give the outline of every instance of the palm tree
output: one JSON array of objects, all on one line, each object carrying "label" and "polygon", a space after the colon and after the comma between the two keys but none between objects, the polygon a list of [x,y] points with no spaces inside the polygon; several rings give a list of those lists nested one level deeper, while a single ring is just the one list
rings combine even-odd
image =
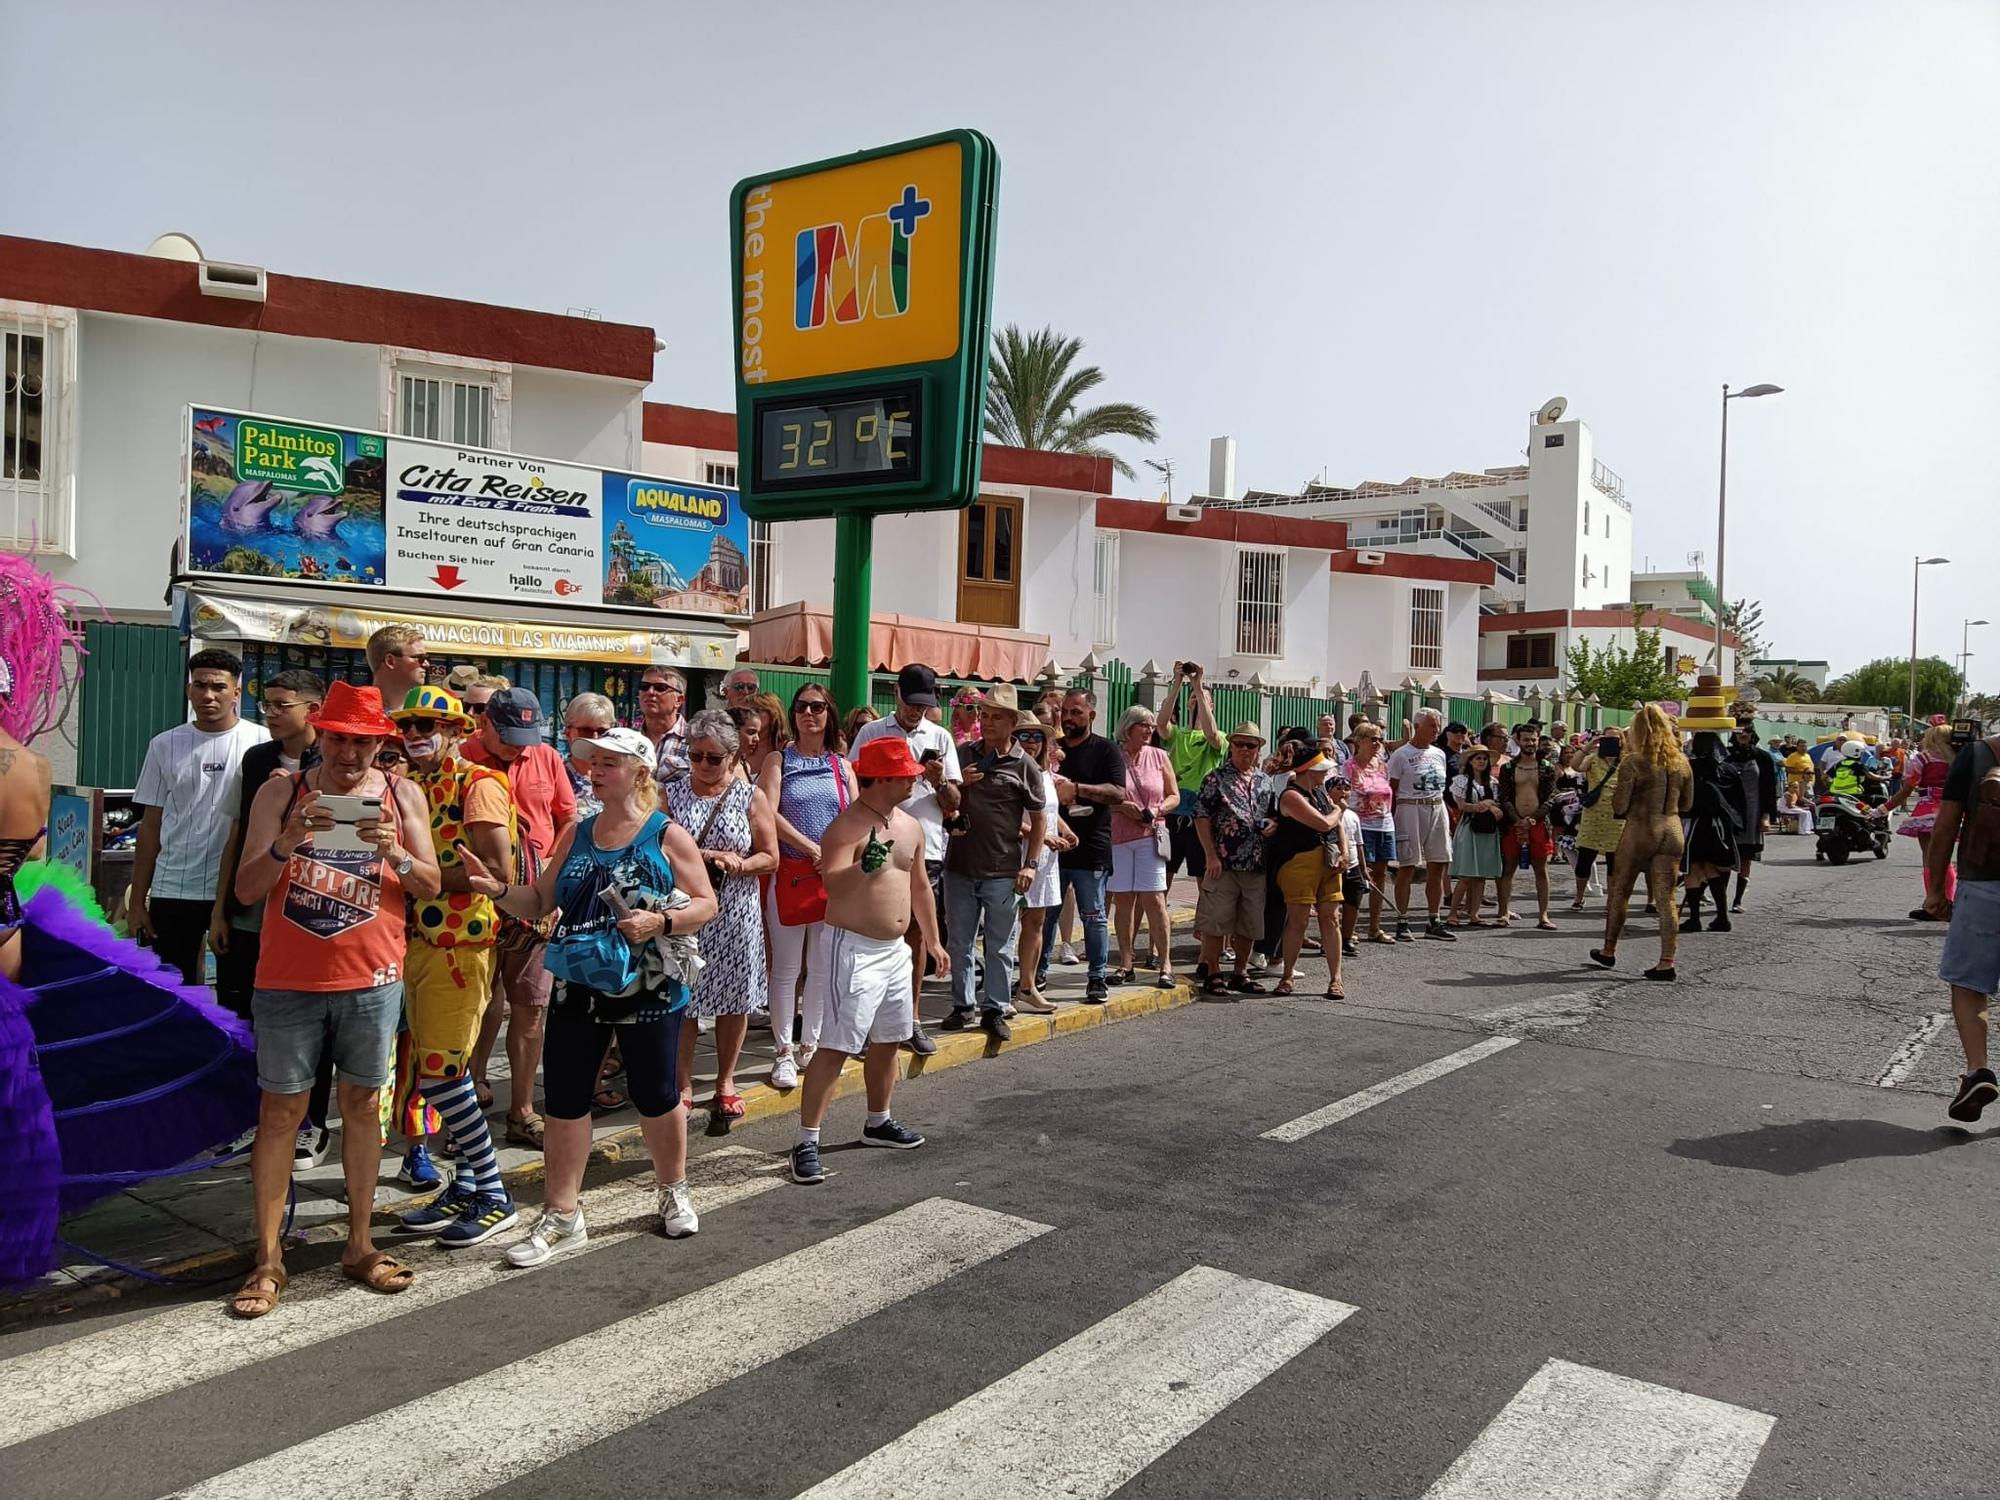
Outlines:
[{"label": "palm tree", "polygon": [[1809,678],[1789,668],[1778,668],[1755,679],[1753,684],[1762,698],[1773,702],[1794,703],[1810,703],[1819,700],[1819,690]]},{"label": "palm tree", "polygon": [[1050,327],[1024,336],[1018,325],[1010,324],[993,335],[985,418],[985,434],[996,442],[1022,448],[1108,458],[1121,475],[1131,479],[1135,472],[1124,460],[1101,445],[1105,437],[1128,437],[1149,443],[1158,441],[1156,417],[1144,407],[1119,401],[1078,409],[1078,402],[1106,379],[1096,365],[1077,365],[1084,348],[1080,339],[1063,337]]}]

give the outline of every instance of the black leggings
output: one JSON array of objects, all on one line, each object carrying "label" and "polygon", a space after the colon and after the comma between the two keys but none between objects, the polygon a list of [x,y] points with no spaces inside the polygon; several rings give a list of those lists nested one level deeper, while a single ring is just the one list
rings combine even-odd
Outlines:
[{"label": "black leggings", "polygon": [[[1575,871],[1578,888],[1588,885],[1594,867],[1601,852],[1594,849],[1579,847],[1576,853]],[[1607,851],[1603,856],[1607,886],[1611,877],[1613,868],[1613,855]]]},{"label": "black leggings", "polygon": [[590,1116],[602,1061],[615,1030],[626,1071],[629,1094],[642,1117],[657,1118],[678,1106],[677,1051],[685,1015],[678,1013],[664,1020],[607,1024],[593,1019],[581,993],[572,988],[565,998],[561,984],[546,1019],[543,1052],[545,1113],[554,1119],[573,1120]]}]

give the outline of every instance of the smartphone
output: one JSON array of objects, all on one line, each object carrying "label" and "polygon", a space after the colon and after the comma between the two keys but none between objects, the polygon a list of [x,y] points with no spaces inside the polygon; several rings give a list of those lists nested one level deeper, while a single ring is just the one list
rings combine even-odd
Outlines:
[{"label": "smartphone", "polygon": [[361,838],[356,831],[356,825],[365,819],[379,820],[382,813],[382,800],[377,796],[322,794],[318,796],[317,809],[332,816],[336,826],[330,830],[315,830],[312,836],[313,848],[320,850],[372,851],[375,846]]},{"label": "smartphone", "polygon": [[933,748],[925,750],[919,757],[920,764],[927,766],[941,759],[941,752]]}]

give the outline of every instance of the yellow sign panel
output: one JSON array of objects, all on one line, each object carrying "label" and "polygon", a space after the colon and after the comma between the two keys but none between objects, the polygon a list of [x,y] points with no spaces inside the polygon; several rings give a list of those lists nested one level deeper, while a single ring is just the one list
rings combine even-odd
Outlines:
[{"label": "yellow sign panel", "polygon": [[739,229],[742,245],[739,351],[743,381],[754,384],[950,359],[958,352],[961,322],[963,150],[957,142],[946,142],[755,186],[744,197]]}]

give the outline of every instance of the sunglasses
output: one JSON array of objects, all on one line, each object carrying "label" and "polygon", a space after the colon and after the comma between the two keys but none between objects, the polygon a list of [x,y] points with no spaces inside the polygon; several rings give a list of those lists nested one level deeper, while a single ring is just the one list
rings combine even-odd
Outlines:
[{"label": "sunglasses", "polygon": [[719,766],[726,764],[730,758],[729,754],[725,752],[710,752],[688,751],[687,756],[688,762],[706,765]]},{"label": "sunglasses", "polygon": [[830,705],[824,700],[803,700],[795,706],[795,712],[802,714],[825,714],[828,710]]},{"label": "sunglasses", "polygon": [[1025,741],[1044,742],[1046,738],[1046,731],[1039,729],[1030,730],[1024,729],[1017,731],[1017,738]]},{"label": "sunglasses", "polygon": [[420,735],[428,734],[439,727],[444,722],[438,718],[420,717],[411,717],[403,720],[401,727],[407,731],[412,731]]},{"label": "sunglasses", "polygon": [[477,717],[484,716],[488,706],[484,703],[463,703],[464,710],[470,715]]},{"label": "sunglasses", "polygon": [[755,695],[758,690],[757,683],[737,682],[726,685],[725,692],[732,695]]},{"label": "sunglasses", "polygon": [[430,664],[431,658],[426,654],[417,654],[413,655],[405,653],[401,655],[401,659],[426,666]]},{"label": "sunglasses", "polygon": [[393,750],[383,750],[378,753],[374,761],[375,766],[379,768],[386,768],[405,763],[407,758],[402,752]]},{"label": "sunglasses", "polygon": [[671,683],[649,681],[638,684],[638,691],[642,693],[681,693],[684,689]]}]

